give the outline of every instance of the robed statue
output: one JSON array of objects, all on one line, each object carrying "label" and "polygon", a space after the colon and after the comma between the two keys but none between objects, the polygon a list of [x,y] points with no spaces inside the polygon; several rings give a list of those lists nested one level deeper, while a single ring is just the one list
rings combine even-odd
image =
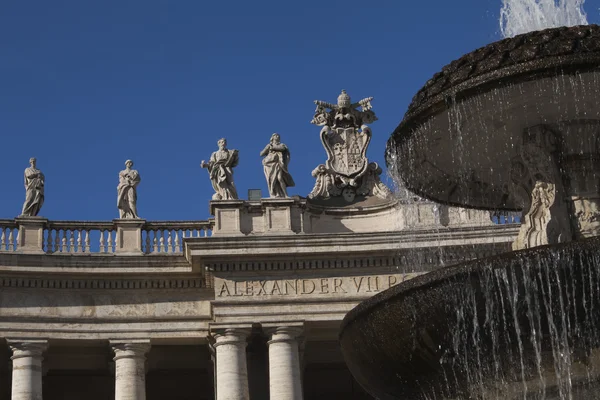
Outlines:
[{"label": "robed statue", "polygon": [[221,138],[217,143],[220,149],[212,153],[208,163],[202,160],[201,165],[202,168],[207,168],[212,185],[215,193],[212,197],[213,200],[238,200],[238,195],[234,184],[233,175],[233,168],[237,166],[239,161],[238,150],[233,150],[227,149],[227,142],[225,138]]},{"label": "robed statue", "polygon": [[42,172],[36,168],[36,158],[32,158],[28,161],[30,162],[30,167],[26,168],[24,172],[24,184],[26,192],[26,198],[22,208],[21,216],[37,216],[39,213],[44,202],[44,190],[45,178]]},{"label": "robed statue", "polygon": [[290,152],[286,145],[280,142],[280,136],[277,132],[271,136],[270,143],[261,151],[260,156],[264,157],[263,161],[264,171],[268,186],[270,197],[288,197],[287,188],[295,186],[293,179],[288,170],[288,166],[290,161]]},{"label": "robed statue", "polygon": [[141,178],[137,170],[132,169],[133,161],[127,160],[125,163],[126,169],[119,172],[119,183],[117,189],[118,195],[117,202],[117,206],[119,210],[120,218],[125,219],[138,219],[139,217],[137,213],[137,186],[140,182]]}]

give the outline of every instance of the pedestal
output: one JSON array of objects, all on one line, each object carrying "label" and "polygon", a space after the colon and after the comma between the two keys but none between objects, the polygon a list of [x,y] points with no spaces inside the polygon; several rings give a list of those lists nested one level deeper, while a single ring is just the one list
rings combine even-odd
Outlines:
[{"label": "pedestal", "polygon": [[266,233],[279,234],[294,234],[292,220],[292,208],[294,207],[295,203],[294,199],[290,198],[266,198],[261,200],[261,205],[263,210],[264,222],[264,229]]},{"label": "pedestal", "polygon": [[212,200],[209,204],[211,214],[215,216],[215,223],[213,231],[213,235],[222,235],[233,236],[242,235],[242,221],[244,205],[244,200]]},{"label": "pedestal", "polygon": [[18,227],[17,251],[29,254],[44,254],[44,230],[48,221],[47,219],[40,217],[19,216],[15,219]]},{"label": "pedestal", "polygon": [[139,219],[115,219],[113,221],[117,229],[115,252],[120,255],[139,255],[143,254],[142,241],[142,229],[146,222],[145,220]]}]

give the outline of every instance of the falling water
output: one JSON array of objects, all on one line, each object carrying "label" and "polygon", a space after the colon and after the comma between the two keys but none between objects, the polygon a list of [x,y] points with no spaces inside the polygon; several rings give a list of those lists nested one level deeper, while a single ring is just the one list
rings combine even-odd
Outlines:
[{"label": "falling water", "polygon": [[586,15],[583,9],[583,4],[586,0],[502,0],[503,4],[500,15],[500,27],[503,37],[507,38],[532,31],[555,27],[565,26],[586,25],[588,24]]}]

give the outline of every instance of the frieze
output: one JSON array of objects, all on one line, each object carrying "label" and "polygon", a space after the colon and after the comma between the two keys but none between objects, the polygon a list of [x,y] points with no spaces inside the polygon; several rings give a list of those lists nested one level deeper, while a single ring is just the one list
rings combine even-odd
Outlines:
[{"label": "frieze", "polygon": [[376,268],[380,267],[391,268],[397,268],[402,271],[408,269],[412,271],[426,271],[441,265],[451,265],[455,263],[491,256],[507,250],[510,245],[509,243],[498,243],[482,244],[476,247],[442,247],[435,249],[414,249],[408,252],[395,252],[393,256],[369,257],[359,258],[361,257],[329,259],[324,258],[314,259],[261,260],[253,261],[233,261],[204,264],[208,271],[215,272],[238,271],[270,271],[293,270],[336,269],[361,268]]},{"label": "frieze", "polygon": [[365,276],[331,277],[300,279],[248,280],[244,281],[230,280],[215,278],[215,296],[217,301],[224,298],[230,299],[237,298],[252,298],[311,297],[339,297],[368,296],[390,288],[400,283],[422,274],[423,273],[409,273],[405,274],[394,274]]},{"label": "frieze", "polygon": [[4,288],[65,289],[96,289],[127,290],[138,289],[142,290],[155,289],[182,289],[205,288],[209,287],[203,278],[171,279],[71,279],[41,278],[13,277],[0,277],[0,288]]}]

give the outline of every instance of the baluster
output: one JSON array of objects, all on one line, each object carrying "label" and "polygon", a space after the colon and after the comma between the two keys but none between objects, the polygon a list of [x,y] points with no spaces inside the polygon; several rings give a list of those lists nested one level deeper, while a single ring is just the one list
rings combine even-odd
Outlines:
[{"label": "baluster", "polygon": [[6,250],[6,228],[0,228],[2,231],[2,232],[0,236],[0,251],[2,251]]},{"label": "baluster", "polygon": [[173,243],[172,238],[172,233],[170,229],[165,231],[167,235],[167,243],[166,252],[168,253],[172,253],[173,251],[173,246],[172,248]]},{"label": "baluster", "polygon": [[67,244],[67,233],[66,229],[64,229],[62,230],[61,239],[61,254],[62,252],[66,252],[68,251]]},{"label": "baluster", "polygon": [[[175,230],[175,241],[174,239],[175,247],[174,252],[176,253],[180,253],[182,252],[180,244],[179,235],[179,231],[177,230]],[[183,236],[183,233],[182,234]]]},{"label": "baluster", "polygon": [[164,253],[165,251],[164,230],[160,230],[160,237],[159,241],[160,247],[160,253]]},{"label": "baluster", "polygon": [[60,252],[60,229],[56,229],[55,231],[54,244],[54,252]]},{"label": "baluster", "polygon": [[12,251],[16,250],[16,244],[14,240],[14,231],[11,227],[9,230],[9,235],[8,242],[9,240],[8,247],[8,251]]},{"label": "baluster", "polygon": [[112,230],[108,230],[107,248],[107,252],[110,253],[114,253],[113,246],[113,232]]},{"label": "baluster", "polygon": [[83,232],[85,232],[85,237],[84,242],[85,246],[83,250],[83,252],[85,252],[90,253],[91,251],[89,233],[89,229],[87,229]]},{"label": "baluster", "polygon": [[75,249],[75,230],[71,229],[69,229],[69,250],[67,250],[71,253],[73,253]]},{"label": "baluster", "polygon": [[152,251],[151,237],[151,231],[146,229],[145,246],[144,252],[149,255]]},{"label": "baluster", "polygon": [[158,241],[158,237],[157,239],[158,234],[156,228],[153,232],[153,239],[154,249],[154,253],[158,253],[159,252]]},{"label": "baluster", "polygon": [[49,253],[53,253],[53,249],[52,247],[53,243],[52,236],[52,230],[50,227],[47,231],[46,246],[46,252]]},{"label": "baluster", "polygon": [[81,228],[77,230],[77,241],[76,252],[83,252],[83,248],[82,243],[83,242],[82,237],[82,230]]},{"label": "baluster", "polygon": [[99,250],[100,253],[106,253],[107,251],[106,247],[105,246],[105,229],[101,229],[100,231],[99,246],[100,249]]}]

